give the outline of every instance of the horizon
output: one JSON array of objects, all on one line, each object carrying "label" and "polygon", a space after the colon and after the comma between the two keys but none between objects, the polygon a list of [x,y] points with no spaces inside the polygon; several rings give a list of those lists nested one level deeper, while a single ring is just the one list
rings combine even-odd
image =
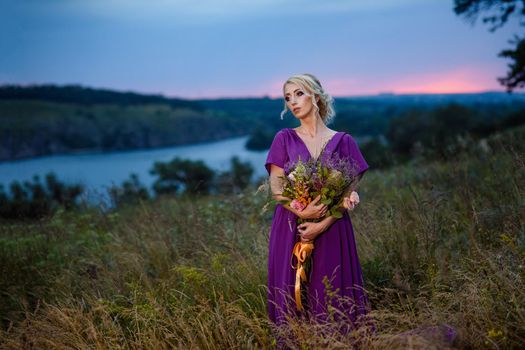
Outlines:
[{"label": "horizon", "polygon": [[[79,84],[56,84],[52,83],[32,84],[24,84],[0,83],[0,88],[9,87],[17,87],[26,88],[50,86],[59,88],[74,87],[78,87],[86,89],[109,91],[119,93],[130,93],[147,96],[160,96],[167,99],[177,99],[193,101],[204,100],[238,99],[270,99],[274,100],[281,99],[282,96],[259,95],[231,96],[207,97],[190,98],[179,96],[171,96],[166,94],[160,93],[143,92],[141,91],[125,89],[123,90],[104,87],[96,87]],[[379,97],[387,97],[391,96],[395,97],[410,96],[434,96],[471,95],[494,94],[509,95],[507,96],[521,95],[525,96],[525,91],[521,91],[517,90],[510,93],[506,91],[490,90],[485,90],[483,91],[478,91],[435,93],[436,92],[422,93],[418,92],[410,93],[381,92],[374,94],[352,95],[330,95],[334,98],[356,98]]]}]

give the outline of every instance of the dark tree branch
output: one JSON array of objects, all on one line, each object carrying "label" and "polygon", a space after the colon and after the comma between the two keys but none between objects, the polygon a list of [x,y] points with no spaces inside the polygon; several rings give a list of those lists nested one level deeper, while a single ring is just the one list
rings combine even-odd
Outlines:
[{"label": "dark tree branch", "polygon": [[508,64],[509,70],[506,77],[498,78],[498,81],[503,85],[507,87],[507,91],[510,92],[516,88],[521,88],[525,87],[525,38],[520,38],[516,35],[513,40],[509,41],[511,44],[515,44],[516,46],[514,50],[509,49],[501,51],[499,55],[501,57],[508,58],[512,60],[512,62]]},{"label": "dark tree branch", "polygon": [[[509,19],[513,12],[517,14],[521,26],[525,26],[525,0],[454,0],[454,11],[458,16],[462,16],[467,19],[473,24],[482,12],[486,16],[482,18],[483,23],[491,25],[489,29],[492,32],[502,27]],[[514,39],[508,42],[514,44],[516,48],[504,50],[499,53],[499,57],[509,58],[512,61],[508,64],[509,70],[506,77],[501,77],[497,80],[510,92],[517,88],[525,87],[525,38],[519,38],[516,34]]]}]

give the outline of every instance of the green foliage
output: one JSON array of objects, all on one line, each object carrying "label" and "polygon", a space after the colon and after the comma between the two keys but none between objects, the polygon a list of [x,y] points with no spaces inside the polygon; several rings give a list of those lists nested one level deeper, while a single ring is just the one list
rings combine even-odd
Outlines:
[{"label": "green foliage", "polygon": [[7,223],[0,226],[0,313],[3,322],[0,337],[3,347],[15,349],[31,346],[35,348],[224,348],[272,348],[276,334],[290,340],[291,346],[306,348],[347,348],[356,338],[364,342],[367,349],[448,348],[428,335],[404,337],[401,333],[424,326],[448,323],[459,331],[459,340],[453,347],[475,349],[519,349],[524,342],[525,266],[525,223],[523,214],[525,186],[525,129],[523,125],[469,144],[446,162],[419,159],[385,170],[370,170],[363,179],[359,189],[361,204],[350,213],[365,282],[379,334],[367,338],[359,329],[346,337],[329,335],[335,324],[318,325],[299,320],[287,327],[272,329],[266,317],[267,245],[272,212],[264,211],[265,196],[256,195],[251,187],[235,195],[165,197],[104,212],[93,209],[83,213],[63,210],[37,223]]},{"label": "green foliage", "polygon": [[[168,163],[156,162],[150,172],[159,178],[153,183],[153,190],[156,195],[175,194],[201,195],[210,193],[237,194],[246,189],[251,183],[254,170],[249,162],[243,162],[236,155],[230,159],[230,170],[217,174],[201,161],[193,161],[176,158]],[[79,196],[85,191],[81,185],[67,185],[59,181],[54,173],[49,173],[46,177],[46,182],[45,186],[40,183],[39,175],[35,175],[33,183],[25,181],[23,186],[15,180],[10,186],[10,193],[6,193],[2,185],[0,183],[0,219],[15,220],[35,220],[51,215],[60,208],[67,210],[76,209],[83,209],[81,204],[88,204],[79,202]],[[140,182],[137,174],[133,173],[119,186],[113,186],[109,188],[108,193],[114,207],[121,207],[127,205],[134,205],[153,199],[145,185]]]},{"label": "green foliage", "polygon": [[360,149],[364,157],[371,168],[376,169],[380,169],[387,168],[395,164],[395,158],[394,154],[390,148],[381,141],[378,137],[375,137],[360,145]]},{"label": "green foliage", "polygon": [[246,148],[250,150],[266,150],[270,148],[274,135],[270,129],[261,127],[256,127],[252,132],[246,144]]},{"label": "green foliage", "polygon": [[50,215],[61,207],[67,210],[77,208],[79,204],[79,197],[84,190],[82,185],[76,184],[66,184],[59,181],[54,173],[50,172],[45,177],[45,184],[42,184],[38,175],[33,176],[33,182],[25,181],[22,185],[19,181],[14,181],[9,185],[10,192],[6,193],[0,184],[0,219],[39,219]]},{"label": "green foliage", "polygon": [[242,162],[236,155],[230,159],[230,170],[219,174],[217,176],[216,182],[215,186],[217,191],[221,193],[239,193],[245,189],[251,184],[252,178],[254,171],[253,167],[250,162]]},{"label": "green foliage", "polygon": [[114,206],[121,206],[125,204],[136,204],[141,201],[145,201],[151,198],[146,187],[142,184],[140,182],[137,174],[132,173],[129,179],[124,181],[121,186],[112,186],[108,191],[111,198],[113,202]]},{"label": "green foliage", "polygon": [[405,156],[415,155],[432,152],[440,156],[445,156],[445,148],[443,145],[453,143],[458,135],[464,135],[469,131],[475,130],[480,122],[480,118],[476,118],[472,109],[456,104],[451,104],[446,106],[437,108],[427,113],[421,111],[413,110],[399,117],[392,119],[386,136],[393,151]]},{"label": "green foliage", "polygon": [[153,188],[156,194],[174,194],[182,191],[189,194],[204,194],[209,193],[212,184],[214,173],[211,169],[206,166],[204,162],[200,160],[196,161],[189,160],[176,157],[171,161],[167,163],[155,162],[153,167],[150,173],[159,177],[154,183]]},{"label": "green foliage", "polygon": [[24,158],[52,154],[85,151],[107,151],[154,148],[217,140],[247,134],[247,129],[227,115],[220,115],[212,111],[170,106],[165,104],[126,105],[110,104],[80,105],[55,103],[46,101],[28,100],[0,100],[0,160]]},{"label": "green foliage", "polygon": [[227,194],[230,193],[238,193],[250,186],[254,170],[249,162],[242,162],[236,155],[230,159],[230,170],[216,174],[201,161],[195,161],[184,159],[175,158],[169,163],[156,162],[150,173],[159,177],[152,186],[156,194],[175,194],[179,193],[194,194],[206,194],[211,192]]}]

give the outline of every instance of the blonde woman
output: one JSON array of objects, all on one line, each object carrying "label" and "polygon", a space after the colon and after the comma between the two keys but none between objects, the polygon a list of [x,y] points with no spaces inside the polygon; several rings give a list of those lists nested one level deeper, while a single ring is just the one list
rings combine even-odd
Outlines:
[{"label": "blonde woman", "polygon": [[[348,328],[354,327],[353,323],[368,313],[368,299],[363,289],[363,281],[362,272],[358,257],[351,220],[347,210],[340,219],[330,216],[317,223],[309,222],[296,226],[297,217],[307,219],[323,217],[327,210],[326,206],[315,200],[300,212],[288,205],[277,204],[273,216],[270,235],[268,269],[268,308],[269,318],[277,325],[282,324],[290,314],[298,314],[293,298],[296,274],[290,263],[291,252],[297,241],[315,241],[315,247],[311,257],[313,262],[307,284],[308,292],[308,299],[303,313],[312,315],[320,321],[328,319],[328,306],[329,292],[325,289],[328,281],[332,291],[330,305],[337,308],[353,322],[347,323]],[[282,194],[282,184],[279,177],[287,174],[286,165],[299,159],[306,160],[313,158],[325,157],[332,152],[338,153],[340,157],[347,157],[352,163],[357,164],[357,175],[352,190],[369,167],[362,155],[353,137],[347,133],[335,131],[326,126],[334,115],[333,100],[323,89],[318,79],[309,73],[290,77],[283,85],[284,102],[285,107],[280,117],[289,110],[301,124],[296,128],[286,128],[279,131],[275,136],[268,154],[265,165],[269,175],[273,198],[279,200],[286,199]],[[356,191],[344,199],[345,208],[352,209],[359,202]]]}]

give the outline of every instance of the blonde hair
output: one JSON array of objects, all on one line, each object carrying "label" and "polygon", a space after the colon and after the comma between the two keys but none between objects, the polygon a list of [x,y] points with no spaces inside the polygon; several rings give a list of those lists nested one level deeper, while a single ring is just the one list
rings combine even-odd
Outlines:
[{"label": "blonde hair", "polygon": [[[291,83],[296,84],[302,88],[304,93],[312,98],[312,102],[317,111],[316,114],[322,119],[325,124],[329,124],[335,115],[335,111],[333,106],[334,102],[333,98],[325,92],[318,79],[312,74],[305,73],[303,74],[295,75],[287,79],[283,86],[283,96],[286,84]],[[284,108],[281,114],[281,120],[288,109],[285,101],[284,100]],[[316,101],[316,96],[319,96],[319,102]]]}]

